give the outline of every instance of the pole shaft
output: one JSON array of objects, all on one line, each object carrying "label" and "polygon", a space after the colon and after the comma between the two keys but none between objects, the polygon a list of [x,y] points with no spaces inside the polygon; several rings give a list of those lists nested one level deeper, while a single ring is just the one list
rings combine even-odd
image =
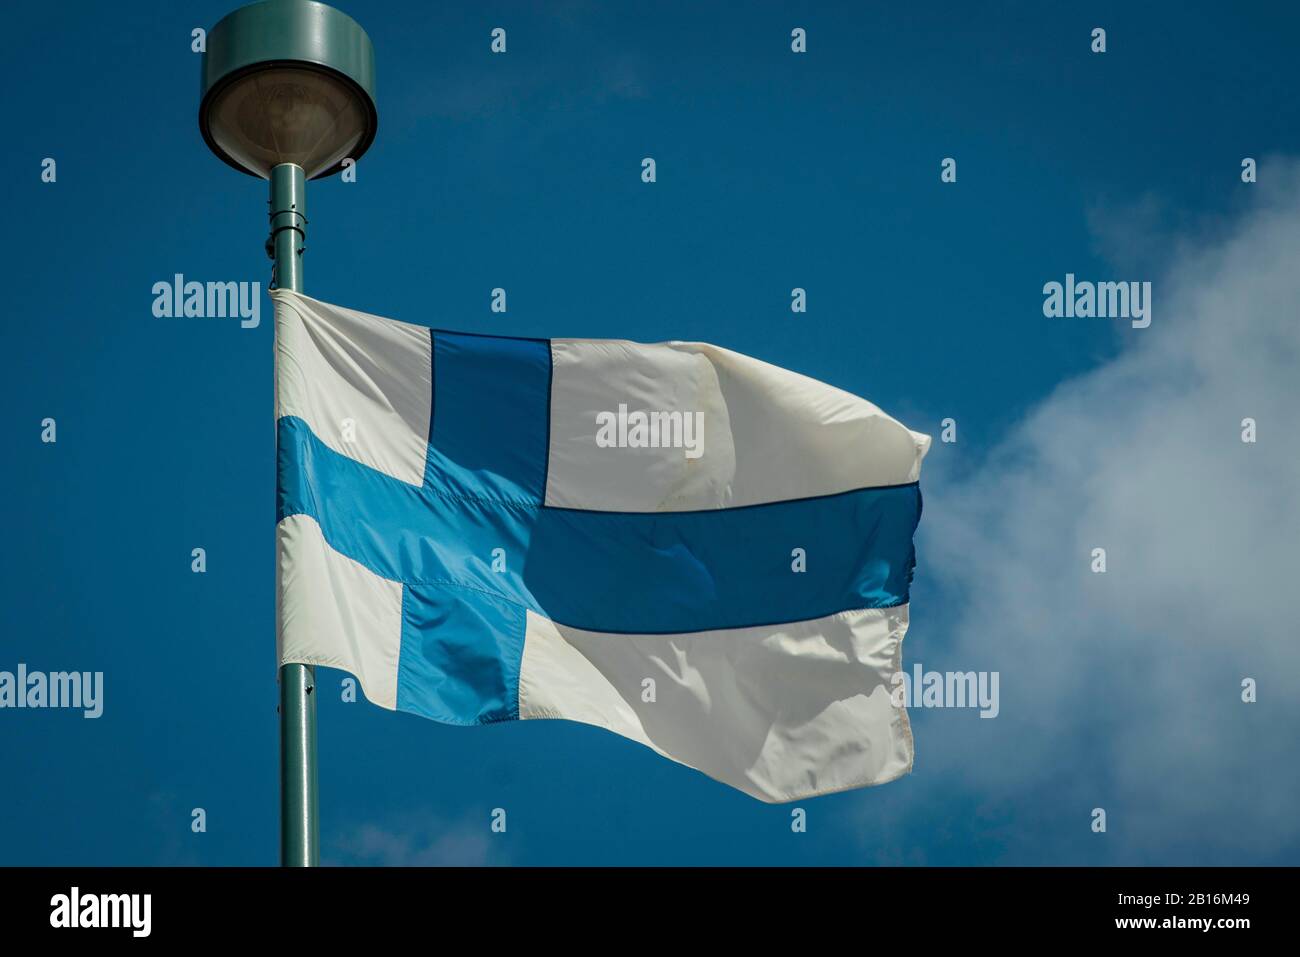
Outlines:
[{"label": "pole shaft", "polygon": [[[287,663],[281,667],[279,678],[280,690],[281,866],[315,866],[319,864],[319,834],[315,683],[314,666]],[[275,286],[299,292],[303,289],[302,257],[305,246],[306,218],[304,170],[294,164],[281,164],[272,169],[270,189],[270,235],[267,248],[275,260]]]}]

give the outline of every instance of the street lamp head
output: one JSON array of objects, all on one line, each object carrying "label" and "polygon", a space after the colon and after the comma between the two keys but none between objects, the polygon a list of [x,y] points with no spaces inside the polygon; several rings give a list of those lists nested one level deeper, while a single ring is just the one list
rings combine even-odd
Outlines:
[{"label": "street lamp head", "polygon": [[271,168],[287,162],[301,167],[307,179],[328,176],[342,168],[343,159],[359,159],[373,141],[378,124],[374,93],[374,56],[371,41],[360,25],[342,12],[315,0],[265,0],[236,10],[221,20],[210,32],[203,57],[199,125],[206,143],[219,158],[241,171],[269,180]]}]

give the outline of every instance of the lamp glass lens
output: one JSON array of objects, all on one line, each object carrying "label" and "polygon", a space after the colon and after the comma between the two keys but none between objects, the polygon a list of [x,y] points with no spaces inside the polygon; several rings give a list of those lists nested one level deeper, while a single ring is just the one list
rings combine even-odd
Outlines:
[{"label": "lamp glass lens", "polygon": [[218,94],[209,111],[209,132],[219,147],[243,167],[268,179],[275,164],[293,163],[303,167],[307,179],[328,169],[350,154],[364,135],[368,113],[354,89],[331,75],[304,68],[275,67],[241,76]]}]

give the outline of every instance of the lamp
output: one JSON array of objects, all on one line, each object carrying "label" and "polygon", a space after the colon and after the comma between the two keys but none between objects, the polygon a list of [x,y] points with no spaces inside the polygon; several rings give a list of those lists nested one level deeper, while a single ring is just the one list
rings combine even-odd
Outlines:
[{"label": "lamp", "polygon": [[268,0],[238,9],[221,20],[209,33],[202,72],[199,126],[206,143],[219,158],[240,171],[269,180],[274,166],[287,163],[300,167],[308,180],[337,173],[345,158],[358,159],[374,141],[378,122],[374,93],[374,57],[372,44],[361,26],[341,11],[313,0]]}]

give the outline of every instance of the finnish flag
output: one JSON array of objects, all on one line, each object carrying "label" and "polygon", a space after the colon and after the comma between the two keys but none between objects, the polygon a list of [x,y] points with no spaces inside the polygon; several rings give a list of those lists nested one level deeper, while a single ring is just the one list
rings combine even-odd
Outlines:
[{"label": "finnish flag", "polygon": [[545,717],[569,719],[608,729],[764,801],[780,802],[891,781],[912,769],[913,747],[907,712],[895,703],[921,503],[918,472],[930,442],[855,395],[725,349],[703,343],[511,338],[448,332],[369,315],[277,289],[275,297],[277,454],[277,620],[279,661],[340,668],[355,675],[370,702],[460,726]]}]

